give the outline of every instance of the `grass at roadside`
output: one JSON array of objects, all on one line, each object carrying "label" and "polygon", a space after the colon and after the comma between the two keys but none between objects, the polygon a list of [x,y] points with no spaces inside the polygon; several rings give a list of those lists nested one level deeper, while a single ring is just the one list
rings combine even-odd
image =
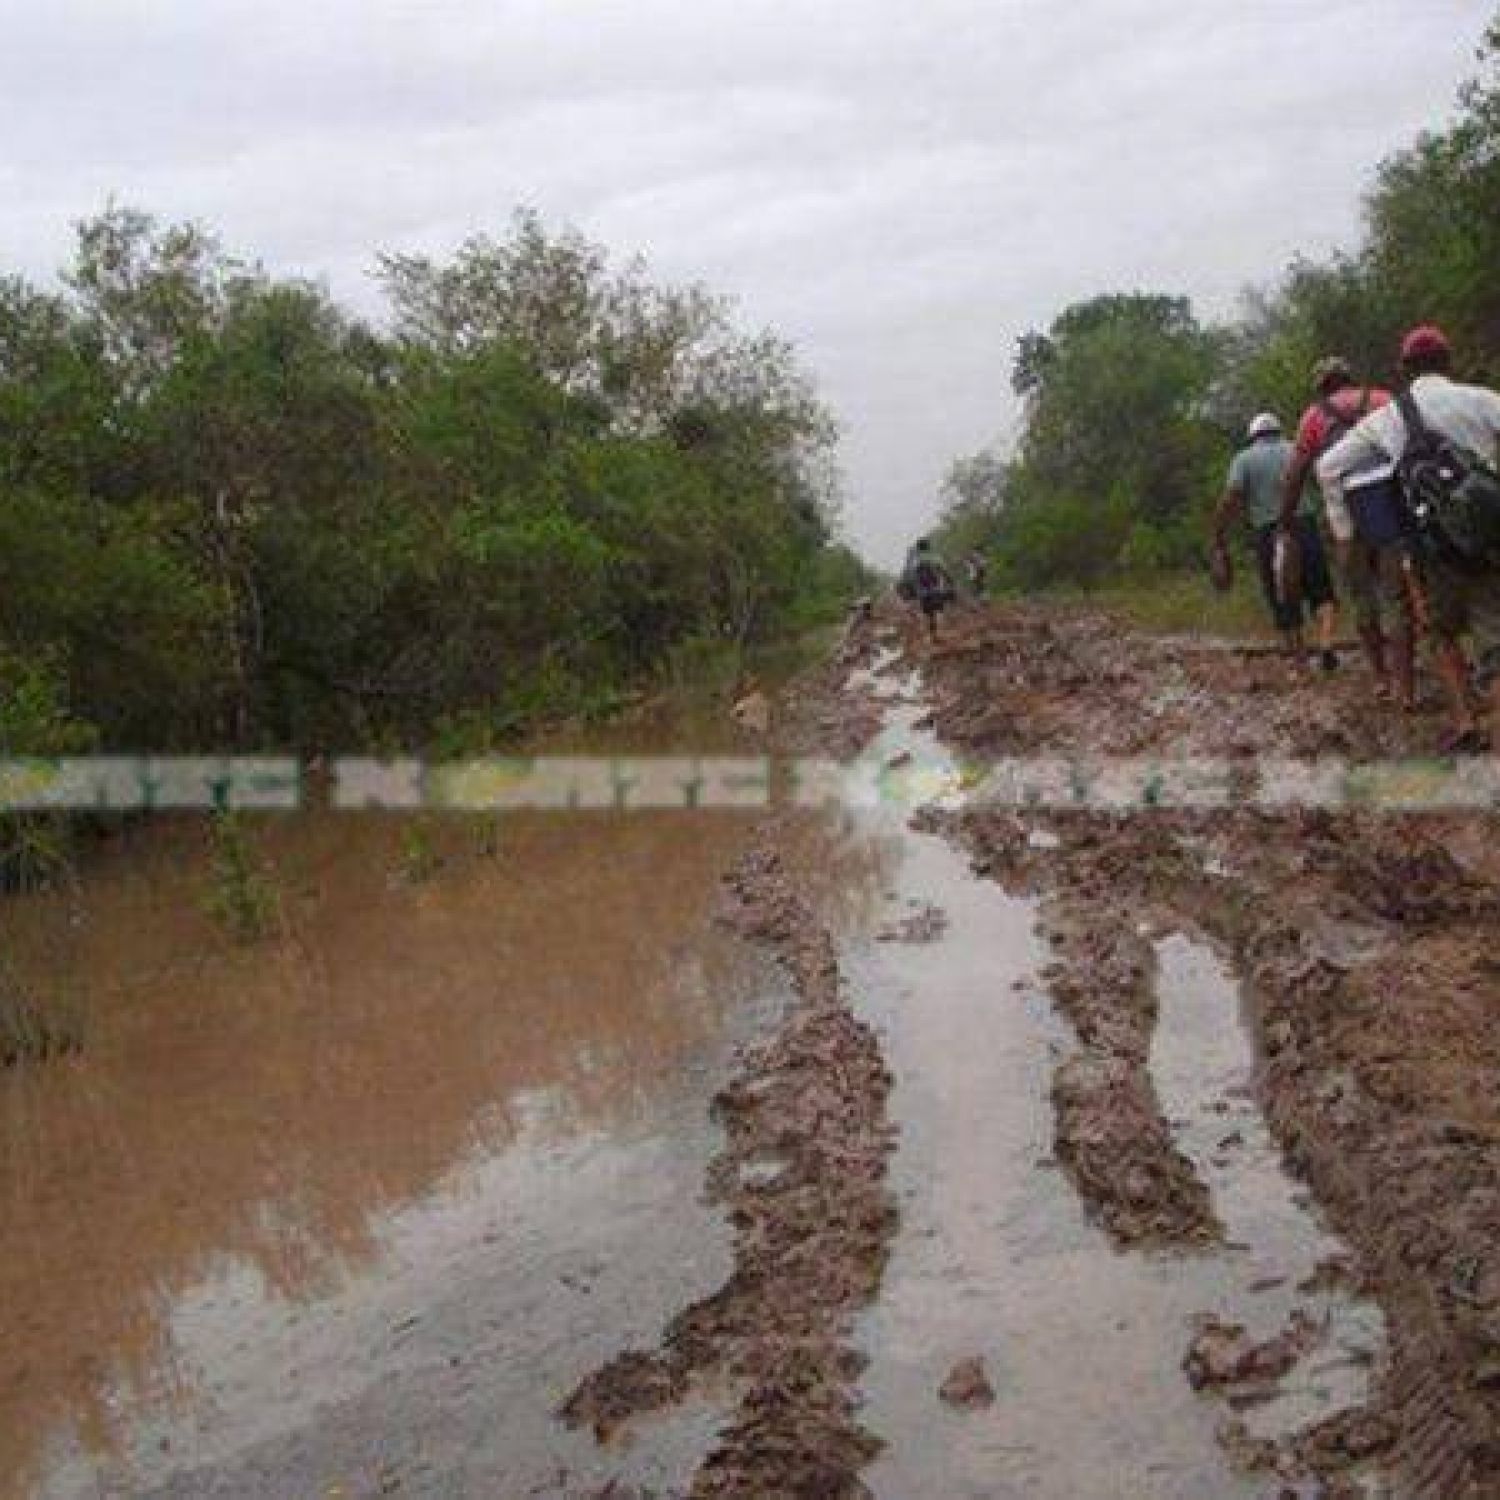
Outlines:
[{"label": "grass at roadside", "polygon": [[1102,610],[1141,630],[1170,634],[1194,634],[1235,639],[1265,640],[1271,637],[1265,607],[1252,574],[1244,565],[1237,569],[1234,587],[1223,595],[1213,590],[1205,576],[1196,573],[1122,577],[1099,589],[1050,591],[1045,597],[1050,602]]}]

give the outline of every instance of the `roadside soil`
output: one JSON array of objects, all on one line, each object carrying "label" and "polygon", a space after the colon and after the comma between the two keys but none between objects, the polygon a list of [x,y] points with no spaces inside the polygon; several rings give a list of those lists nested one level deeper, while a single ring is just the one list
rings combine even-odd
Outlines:
[{"label": "roadside soil", "polygon": [[[969,850],[978,871],[1038,897],[1056,958],[1049,987],[1082,1044],[1054,1076],[1059,1156],[1105,1228],[1121,1243],[1207,1243],[1218,1233],[1202,1185],[1176,1149],[1149,1080],[1152,937],[1175,929],[1207,939],[1230,956],[1247,983],[1250,1017],[1262,1055],[1259,1100],[1288,1162],[1355,1253],[1347,1276],[1378,1300],[1390,1326],[1390,1357],[1377,1404],[1304,1433],[1291,1452],[1250,1455],[1286,1475],[1318,1474],[1335,1494],[1340,1471],[1382,1449],[1406,1494],[1450,1500],[1500,1496],[1500,922],[1500,825],[1494,812],[1139,807],[1129,813],[985,807],[982,790],[966,811],[922,816]],[[1364,669],[1350,658],[1333,677],[1294,677],[1277,657],[1206,641],[1146,638],[1101,615],[1021,607],[969,609],[949,619],[935,646],[910,628],[906,656],[925,672],[937,734],[980,775],[992,758],[1233,757],[1250,769],[1258,758],[1371,760],[1420,754],[1436,735],[1435,715],[1406,719],[1371,703]]]}]

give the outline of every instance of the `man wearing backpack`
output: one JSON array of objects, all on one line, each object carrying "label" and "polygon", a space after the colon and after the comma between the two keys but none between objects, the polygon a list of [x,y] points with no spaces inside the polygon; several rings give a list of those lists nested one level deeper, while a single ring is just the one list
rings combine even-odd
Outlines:
[{"label": "man wearing backpack", "polygon": [[[1399,534],[1383,535],[1379,532],[1380,501],[1373,486],[1395,487],[1394,465],[1384,458],[1348,487],[1366,486],[1351,508],[1355,513],[1354,535],[1343,538],[1329,516],[1345,584],[1354,607],[1356,626],[1376,682],[1376,698],[1389,698],[1392,672],[1400,704],[1411,710],[1415,697],[1416,588],[1407,538]],[[1282,490],[1279,521],[1284,532],[1292,534],[1304,491],[1318,459],[1365,416],[1391,402],[1389,391],[1357,384],[1347,359],[1328,355],[1313,368],[1315,399],[1302,414]],[[1382,616],[1388,607],[1395,620],[1388,639]],[[1387,492],[1384,502],[1388,507],[1395,497]]]},{"label": "man wearing backpack", "polygon": [[[1394,402],[1368,415],[1322,457],[1317,470],[1331,514],[1342,529],[1353,530],[1348,507],[1351,480],[1378,462],[1395,463],[1409,522],[1421,553],[1436,661],[1452,702],[1453,726],[1443,748],[1460,754],[1484,747],[1470,696],[1471,680],[1491,691],[1491,729],[1500,734],[1500,393],[1452,380],[1452,349],[1442,330],[1427,324],[1411,331],[1402,342],[1401,369],[1406,385]],[[1478,673],[1473,680],[1458,638],[1467,630],[1473,635]]]},{"label": "man wearing backpack", "polygon": [[951,575],[931,547],[930,541],[925,537],[918,540],[908,554],[898,587],[902,595],[916,603],[926,618],[930,640],[936,638],[938,614],[955,598],[955,589]]}]

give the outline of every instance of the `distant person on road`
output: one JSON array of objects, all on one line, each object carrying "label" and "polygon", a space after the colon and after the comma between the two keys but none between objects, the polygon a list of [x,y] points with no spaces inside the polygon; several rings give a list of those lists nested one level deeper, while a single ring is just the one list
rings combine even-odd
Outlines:
[{"label": "distant person on road", "polygon": [[970,595],[977,602],[983,599],[986,591],[988,571],[988,563],[983,553],[976,549],[968,554],[964,564],[966,581]]},{"label": "distant person on road", "polygon": [[[1393,674],[1399,703],[1408,711],[1415,706],[1415,647],[1418,630],[1418,586],[1409,539],[1395,522],[1396,482],[1393,463],[1381,458],[1356,480],[1360,497],[1350,505],[1355,517],[1352,534],[1343,534],[1341,514],[1337,525],[1331,513],[1328,518],[1346,588],[1355,612],[1356,626],[1376,683],[1377,699],[1389,699]],[[1390,403],[1389,391],[1356,383],[1350,363],[1339,355],[1321,359],[1312,372],[1315,398],[1301,416],[1281,495],[1279,520],[1285,534],[1296,534],[1298,509],[1317,460],[1369,413]],[[1383,617],[1388,611],[1392,623],[1388,637]]]},{"label": "distant person on road", "polygon": [[1228,527],[1242,513],[1250,526],[1264,595],[1283,645],[1295,666],[1304,664],[1304,603],[1315,614],[1319,627],[1320,663],[1326,671],[1335,669],[1338,661],[1332,649],[1337,604],[1322,539],[1309,497],[1302,497],[1290,535],[1280,527],[1281,494],[1294,449],[1283,435],[1280,420],[1269,412],[1256,416],[1248,426],[1247,445],[1234,456],[1214,521],[1214,546],[1219,555],[1225,552]]},{"label": "distant person on road", "polygon": [[902,595],[916,604],[926,618],[929,638],[936,639],[938,615],[954,600],[955,592],[952,576],[932,548],[929,540],[925,537],[918,540],[908,554],[899,585]]},{"label": "distant person on road", "polygon": [[[1489,691],[1491,737],[1500,734],[1500,392],[1454,381],[1452,347],[1442,330],[1428,324],[1412,330],[1403,341],[1400,358],[1404,387],[1393,402],[1368,415],[1326,453],[1316,469],[1336,525],[1347,534],[1353,529],[1358,477],[1380,461],[1394,464],[1425,579],[1425,605],[1437,664],[1450,698],[1452,725],[1442,747],[1451,753],[1471,753],[1485,746],[1471,694],[1475,686]],[[1465,631],[1472,632],[1478,672],[1472,673],[1460,641]]]}]

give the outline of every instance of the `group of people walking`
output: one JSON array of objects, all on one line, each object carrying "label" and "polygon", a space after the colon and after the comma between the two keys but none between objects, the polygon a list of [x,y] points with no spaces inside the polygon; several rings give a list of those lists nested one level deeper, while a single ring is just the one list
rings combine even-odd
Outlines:
[{"label": "group of people walking", "polygon": [[1326,526],[1378,697],[1415,710],[1417,645],[1426,639],[1446,692],[1452,722],[1440,748],[1453,753],[1478,752],[1486,743],[1478,714],[1488,705],[1491,732],[1500,737],[1500,393],[1454,380],[1452,345],[1440,329],[1427,325],[1411,330],[1402,343],[1398,392],[1359,381],[1346,359],[1322,359],[1312,373],[1313,397],[1289,440],[1274,413],[1261,413],[1249,423],[1246,446],[1234,457],[1214,520],[1213,554],[1218,581],[1227,582],[1227,527],[1242,513],[1251,527],[1263,592],[1288,651],[1299,666],[1307,660],[1306,622],[1315,623],[1317,660],[1326,671],[1338,667],[1334,639],[1338,602],[1324,534]]},{"label": "group of people walking", "polygon": [[[1212,571],[1220,588],[1231,586],[1228,529],[1239,515],[1248,522],[1265,600],[1296,670],[1306,669],[1310,656],[1327,673],[1340,667],[1336,646],[1340,582],[1350,604],[1377,698],[1412,713],[1418,706],[1418,645],[1426,642],[1445,690],[1451,722],[1439,748],[1448,753],[1476,753],[1488,745],[1482,718],[1500,750],[1500,392],[1455,380],[1453,347],[1441,329],[1429,324],[1411,330],[1400,345],[1398,390],[1361,381],[1346,358],[1326,356],[1311,371],[1312,398],[1289,439],[1275,413],[1261,412],[1248,425],[1245,446],[1234,456],[1213,522]],[[934,639],[941,613],[960,596],[952,575],[925,537],[907,555],[898,591],[920,610]],[[976,599],[986,591],[985,558],[976,552],[964,561],[966,589]]]}]

